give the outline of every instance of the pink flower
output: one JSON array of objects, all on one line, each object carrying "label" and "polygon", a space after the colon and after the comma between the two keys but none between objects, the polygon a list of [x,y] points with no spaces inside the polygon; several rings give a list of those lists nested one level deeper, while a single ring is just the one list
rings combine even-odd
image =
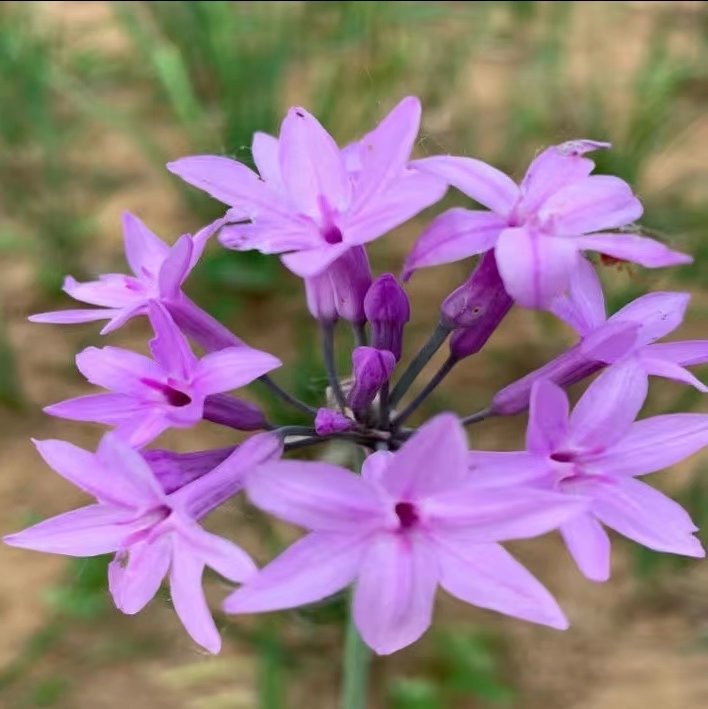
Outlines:
[{"label": "pink flower", "polygon": [[117,433],[136,448],[147,444],[169,427],[185,428],[193,426],[205,416],[205,405],[209,396],[223,418],[224,409],[233,409],[238,416],[243,406],[238,400],[230,407],[228,397],[213,399],[222,393],[245,385],[282,364],[280,360],[267,353],[244,346],[232,347],[209,353],[199,360],[193,353],[187,341],[163,306],[154,300],[147,306],[156,337],[149,343],[154,359],[125,349],[113,347],[88,347],[76,356],[77,366],[89,382],[109,389],[112,393],[96,394],[70,399],[44,408],[48,414],[73,420],[97,422],[117,427]]},{"label": "pink flower", "polygon": [[635,477],[660,470],[680,461],[708,445],[708,414],[677,414],[658,416],[634,422],[647,394],[647,376],[634,360],[609,367],[592,383],[570,414],[567,396],[562,389],[545,379],[533,386],[527,436],[527,451],[504,453],[471,452],[470,460],[477,475],[500,485],[530,485],[586,498],[589,507],[563,523],[560,528],[568,549],[584,575],[594,581],[606,581],[610,574],[610,542],[603,525],[651,549],[702,558],[705,552],[693,534],[698,529],[681,506]]},{"label": "pink flower", "polygon": [[356,625],[365,642],[380,654],[391,653],[417,640],[430,625],[437,585],[468,603],[557,628],[567,628],[566,618],[549,592],[496,542],[503,540],[535,536],[554,528],[583,507],[583,502],[549,492],[529,490],[490,490],[474,484],[467,463],[468,452],[464,430],[455,417],[444,413],[423,426],[397,453],[375,453],[367,459],[361,477],[331,464],[290,461],[267,463],[248,476],[245,487],[252,502],[273,515],[312,530],[263,569],[257,577],[226,600],[224,608],[233,613],[260,612],[298,606],[320,600],[354,582],[354,614]]},{"label": "pink flower", "polygon": [[126,614],[136,614],[153,598],[165,577],[169,578],[173,605],[185,628],[194,640],[212,653],[219,652],[221,642],[203,593],[201,582],[205,565],[233,582],[244,582],[257,571],[250,557],[233,543],[203,530],[195,521],[240,490],[246,469],[280,453],[276,437],[265,434],[250,439],[212,471],[174,493],[166,494],[145,460],[134,450],[113,434],[105,434],[95,454],[59,440],[39,441],[35,443],[44,460],[63,477],[97,499],[95,503],[49,519],[3,539],[8,545],[52,553],[82,557],[117,552],[109,568],[109,588],[117,607]]},{"label": "pink flower", "polygon": [[421,109],[418,98],[408,97],[401,101],[377,127],[360,141],[341,150],[316,118],[300,107],[291,108],[282,123],[279,138],[262,133],[254,134],[252,150],[259,175],[239,162],[225,157],[209,156],[186,157],[168,164],[169,170],[233,208],[227,215],[233,221],[251,221],[226,227],[219,237],[225,246],[239,250],[257,249],[263,253],[284,254],[282,260],[289,269],[301,277],[316,276],[350,249],[376,239],[440,199],[447,188],[440,179],[409,169],[408,163],[419,128]]},{"label": "pink flower", "polygon": [[455,261],[494,249],[498,268],[508,293],[523,307],[545,308],[571,284],[581,252],[590,250],[652,268],[689,263],[692,259],[653,240],[636,234],[608,232],[630,224],[642,215],[642,206],[627,183],[613,176],[591,174],[595,163],[582,155],[599,148],[608,148],[610,144],[584,140],[576,140],[546,149],[531,164],[521,184],[517,186],[509,177],[486,163],[467,157],[439,156],[413,161],[411,167],[441,177],[492,212],[453,208],[434,220],[415,245],[406,262],[405,272],[408,277],[416,269]]}]

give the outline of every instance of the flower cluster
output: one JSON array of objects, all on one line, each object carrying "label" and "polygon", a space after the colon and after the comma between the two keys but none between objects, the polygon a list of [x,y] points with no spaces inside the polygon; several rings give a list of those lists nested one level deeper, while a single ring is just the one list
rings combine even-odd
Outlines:
[{"label": "flower cluster", "polygon": [[[696,557],[705,555],[685,510],[637,477],[671,466],[708,445],[708,415],[680,413],[635,420],[646,399],[650,374],[706,389],[685,367],[708,361],[708,341],[658,342],[681,324],[689,297],[686,293],[651,292],[607,317],[601,285],[587,252],[652,268],[688,263],[691,258],[637,232],[642,206],[626,181],[594,173],[590,153],[610,145],[581,139],[545,149],[533,161],[519,185],[489,164],[468,157],[436,156],[411,160],[422,114],[418,100],[408,96],[361,140],[340,148],[315,117],[299,106],[289,110],[276,137],[257,132],[251,148],[257,171],[226,157],[192,156],[169,163],[168,170],[228,206],[224,217],[168,246],[133,215],[124,216],[125,255],[133,275],[108,274],[84,284],[67,277],[64,290],[75,299],[96,307],[34,315],[35,322],[68,323],[109,320],[102,333],[112,332],[135,316],[147,316],[154,332],[150,357],[117,347],[87,348],[76,356],[77,367],[89,382],[105,390],[50,405],[47,414],[110,426],[94,453],[55,439],[35,443],[49,467],[94,498],[95,502],[4,538],[14,546],[80,557],[115,552],[109,571],[109,587],[117,608],[128,614],[142,610],[167,576],[175,609],[191,638],[211,652],[219,651],[220,639],[201,587],[205,565],[239,586],[223,602],[226,613],[255,613],[311,604],[353,585],[352,618],[363,640],[379,654],[391,653],[417,640],[430,625],[437,587],[472,605],[563,630],[569,623],[551,593],[500,544],[558,530],[582,574],[596,582],[610,578],[610,529],[651,549]],[[269,374],[282,364],[274,355],[250,347],[190,300],[181,289],[213,234],[226,248],[278,254],[286,268],[303,279],[308,309],[318,323],[329,385],[317,410],[286,391]],[[415,429],[404,424],[455,365],[481,350],[513,305],[550,311],[578,332],[579,341],[546,365],[501,389],[484,410],[464,416],[443,412]],[[389,273],[373,276],[365,246],[439,201],[451,186],[487,209],[452,208],[436,217],[420,236],[404,264],[403,282],[419,269],[480,255],[470,277],[443,300],[435,330],[420,351],[404,359],[404,331],[412,311],[401,280]],[[239,494],[267,513],[308,531],[260,571],[244,549],[203,529],[200,522],[214,509]],[[255,434],[229,447],[184,454],[148,447],[165,429],[191,427],[203,420]],[[529,410],[526,451],[470,451],[464,426]],[[308,426],[271,421],[258,406],[231,394],[256,380],[309,420]],[[294,458],[289,453],[332,440],[345,441],[366,454],[361,471]],[[343,320],[350,323],[356,340],[346,378],[335,370],[336,326]],[[399,405],[432,356],[447,345],[446,362],[404,407]],[[563,388],[597,374],[572,410]]]}]

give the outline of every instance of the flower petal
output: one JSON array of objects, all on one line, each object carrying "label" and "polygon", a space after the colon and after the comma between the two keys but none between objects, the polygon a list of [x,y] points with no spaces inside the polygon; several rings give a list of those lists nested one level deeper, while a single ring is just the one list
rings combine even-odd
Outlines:
[{"label": "flower petal", "polygon": [[155,359],[163,370],[165,375],[188,382],[197,364],[197,358],[193,353],[187,340],[175,323],[171,315],[163,305],[155,300],[149,304],[148,315],[156,336],[150,341],[150,349]]},{"label": "flower petal", "polygon": [[656,240],[634,234],[597,233],[579,237],[576,241],[579,249],[595,251],[608,256],[625,261],[636,263],[647,268],[657,268],[678,265],[689,264],[693,262],[692,256],[673,250]]},{"label": "flower petal", "polygon": [[277,188],[282,188],[282,179],[279,161],[279,142],[277,138],[271,135],[261,132],[255,132],[253,136],[251,148],[253,160],[262,179],[272,187]]},{"label": "flower petal", "polygon": [[99,276],[98,280],[80,283],[70,276],[65,277],[63,290],[74,299],[97,306],[113,308],[121,308],[133,305],[143,300],[150,291],[150,286],[145,284],[142,280],[120,274],[106,274]]},{"label": "flower petal", "polygon": [[[186,421],[180,424],[174,416],[171,420],[161,406],[156,408],[146,408],[142,416],[135,416],[125,421],[114,428],[112,433],[131,447],[138,449],[147,445],[172,426],[186,428],[196,425],[199,419],[197,415],[192,421]],[[195,407],[184,407],[184,409],[190,408],[193,413]]]},{"label": "flower petal", "polygon": [[444,156],[436,156],[413,161],[410,166],[423,172],[428,172],[439,177],[483,206],[504,217],[509,216],[520,195],[519,187],[508,176],[490,165],[479,160],[466,157]]},{"label": "flower petal", "polygon": [[185,281],[190,270],[194,259],[194,243],[191,237],[185,234],[180,237],[170,250],[168,255],[161,266],[158,275],[158,281],[160,297],[168,300],[178,297],[181,285]]},{"label": "flower petal", "polygon": [[293,107],[288,112],[281,126],[279,138],[279,156],[282,180],[289,195],[299,211],[312,217],[321,218],[323,210],[331,209],[337,212],[343,211],[349,206],[350,196],[350,184],[338,146],[330,135],[314,116],[301,107]]},{"label": "flower petal", "polygon": [[42,410],[47,414],[70,420],[93,422],[109,425],[118,425],[131,417],[144,411],[145,406],[133,397],[123,394],[96,394],[72,398],[46,407]]},{"label": "flower petal", "polygon": [[708,387],[705,385],[689,371],[680,365],[673,362],[658,358],[641,356],[641,362],[648,374],[671,379],[687,384],[694,387],[704,393],[708,392]]},{"label": "flower petal", "polygon": [[679,365],[688,366],[708,363],[708,340],[692,340],[651,344],[644,349],[642,353],[653,358],[661,358],[661,359],[674,362]]},{"label": "flower petal", "polygon": [[249,497],[255,505],[275,516],[311,530],[324,531],[354,532],[382,524],[386,517],[386,508],[370,485],[360,477],[339,467],[325,463],[289,460],[264,464],[247,477],[246,487]]},{"label": "flower petal", "polygon": [[131,519],[126,510],[101,504],[82,507],[48,519],[17,533],[5,536],[2,541],[11,546],[64,555],[82,557],[99,555],[115,551],[120,548],[124,540],[133,533],[145,527],[145,521]]},{"label": "flower petal", "polygon": [[136,277],[141,278],[147,277],[153,279],[157,276],[161,265],[169,252],[169,247],[139,219],[129,212],[125,212],[122,218],[126,260]]},{"label": "flower petal", "polygon": [[576,270],[572,276],[568,292],[559,296],[551,303],[550,310],[574,329],[579,335],[586,335],[602,325],[606,321],[605,304],[601,282],[594,267],[584,258],[579,258]]},{"label": "flower petal", "polygon": [[440,568],[440,585],[449,593],[459,599],[479,607],[559,629],[566,629],[569,622],[551,594],[531,573],[498,544],[474,544],[462,543],[453,536],[441,535],[435,539],[436,554]]},{"label": "flower petal", "polygon": [[551,305],[552,301],[569,286],[572,274],[576,271],[579,256],[574,240],[548,236],[522,228],[513,228],[502,231],[495,250],[499,271],[507,291],[521,306],[532,308],[547,307]]},{"label": "flower petal", "polygon": [[607,473],[630,476],[648,474],[668,467],[685,459],[708,445],[708,415],[687,413],[655,416],[633,423],[626,434],[612,446],[597,455],[584,457],[583,464],[586,469],[599,474]]},{"label": "flower petal", "polygon": [[281,259],[284,265],[295,274],[303,278],[315,276],[321,273],[331,264],[343,255],[351,248],[351,244],[345,243],[333,245],[327,245],[320,248],[312,248],[283,255]]},{"label": "flower petal", "polygon": [[470,480],[478,487],[493,488],[509,486],[541,484],[544,479],[548,477],[552,470],[548,458],[531,454],[526,451],[502,452],[483,451],[471,450],[468,456],[468,462],[472,474]]},{"label": "flower petal", "polygon": [[361,566],[354,591],[353,612],[356,626],[363,640],[380,655],[390,654],[407,646],[419,639],[431,624],[435,597],[438,581],[438,562],[435,554],[429,545],[421,539],[412,540],[403,536],[394,534],[381,534],[376,537],[368,547],[361,560]]},{"label": "flower petal", "polygon": [[170,591],[175,610],[185,628],[194,641],[212,653],[219,653],[221,646],[221,639],[207,604],[202,587],[202,576],[205,562],[195,556],[187,542],[176,536],[173,543],[173,556],[170,574]]},{"label": "flower petal", "polygon": [[459,208],[452,208],[434,219],[419,238],[407,258],[404,267],[404,279],[408,279],[415,269],[454,262],[476,254],[483,253],[494,247],[500,234],[506,225],[503,219],[494,213],[475,211]]},{"label": "flower petal", "polygon": [[673,331],[682,323],[690,298],[690,294],[677,292],[653,292],[640,297],[629,303],[611,316],[610,321],[632,323],[638,326],[637,337],[637,346],[649,344]]},{"label": "flower petal", "polygon": [[363,463],[361,473],[362,478],[373,485],[379,485],[383,475],[392,458],[395,454],[390,451],[376,451],[366,457]]},{"label": "flower petal", "polygon": [[87,380],[91,383],[122,394],[131,395],[141,397],[145,392],[145,386],[141,380],[146,379],[158,380],[162,379],[163,375],[157,363],[145,356],[122,348],[108,346],[103,348],[89,347],[77,354],[76,359],[77,367]]},{"label": "flower petal", "polygon": [[171,545],[168,537],[163,535],[150,542],[138,542],[125,551],[119,551],[108,567],[109,589],[117,608],[127,614],[134,614],[142,610],[155,595],[167,573],[171,559]]},{"label": "flower petal", "polygon": [[702,558],[705,554],[700,542],[692,535],[697,529],[687,512],[678,504],[666,496],[640,481],[630,478],[614,478],[611,482],[595,483],[590,490],[593,497],[593,513],[607,526],[642,545],[655,550]]},{"label": "flower petal", "polygon": [[538,211],[538,218],[548,232],[558,236],[576,237],[590,232],[621,227],[634,221],[640,217],[643,211],[642,205],[634,195],[629,185],[617,177],[605,175],[593,175],[581,180],[574,181],[559,190],[547,199]]},{"label": "flower petal", "polygon": [[363,537],[340,534],[322,533],[311,533],[296,542],[262,569],[254,579],[227,598],[223,605],[225,611],[231,613],[255,613],[295,607],[316,602],[328,597],[345,587],[356,577],[364,547]]},{"label": "flower petal", "polygon": [[70,324],[91,322],[99,320],[109,319],[123,311],[121,309],[101,308],[95,309],[71,309],[34,314],[28,317],[29,322],[52,324]]},{"label": "flower petal", "polygon": [[565,391],[550,380],[538,380],[532,387],[530,403],[529,422],[526,435],[526,442],[529,452],[541,454],[548,454],[555,450],[564,443],[569,431],[569,402]]},{"label": "flower petal", "polygon": [[281,361],[268,353],[245,346],[226,348],[206,355],[197,364],[193,381],[194,386],[203,394],[217,394],[244,386],[266,373],[282,365]]},{"label": "flower petal", "polygon": [[448,489],[453,489],[468,479],[469,473],[467,459],[467,439],[463,428],[456,417],[451,414],[440,414],[423,425],[401,448],[390,460],[380,480],[383,487],[393,496],[401,500],[417,500]]},{"label": "flower petal", "polygon": [[610,539],[601,524],[589,512],[574,517],[561,525],[560,531],[570,554],[585,577],[592,581],[601,582],[607,581],[610,576],[610,568],[611,554]]},{"label": "flower petal", "polygon": [[647,395],[648,385],[646,373],[638,363],[632,359],[610,366],[595,379],[577,403],[570,417],[570,436],[567,444],[570,449],[604,450],[623,437],[631,426],[643,405]]}]

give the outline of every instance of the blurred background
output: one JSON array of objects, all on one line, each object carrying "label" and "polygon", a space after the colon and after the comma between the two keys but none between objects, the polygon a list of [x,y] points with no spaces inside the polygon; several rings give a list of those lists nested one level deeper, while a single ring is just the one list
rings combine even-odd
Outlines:
[{"label": "blurred background", "polygon": [[[613,141],[614,150],[597,154],[598,168],[630,180],[647,207],[643,224],[696,257],[695,266],[660,273],[614,265],[601,268],[611,310],[649,289],[690,289],[695,295],[681,338],[708,338],[708,3],[701,2],[4,2],[0,3],[0,466],[1,532],[6,533],[84,502],[80,495],[41,463],[28,438],[63,437],[90,448],[100,435],[98,427],[51,420],[40,412],[42,406],[89,390],[73,368],[73,353],[100,340],[95,325],[57,327],[27,324],[27,314],[71,305],[59,291],[65,273],[80,279],[123,270],[120,212],[133,211],[169,242],[220,214],[221,207],[166,173],[165,161],[196,152],[221,153],[250,162],[250,138],[255,129],[275,133],[286,107],[297,102],[310,108],[342,144],[370,129],[403,95],[417,94],[425,105],[419,155],[448,152],[479,157],[519,178],[535,153],[547,144],[580,137]],[[436,625],[418,645],[374,664],[371,707],[399,709],[473,709],[492,706],[531,709],[697,709],[708,706],[708,565],[653,554],[616,539],[613,580],[596,586],[579,576],[556,537],[514,544],[512,549],[552,589],[572,620],[572,629],[561,634],[439,598]],[[200,653],[180,627],[164,591],[139,617],[123,616],[113,609],[105,590],[105,559],[71,560],[0,547],[0,706],[9,708],[117,709],[129,701],[133,709],[281,709],[306,703],[314,709],[335,707],[339,674],[342,607],[336,604],[263,618],[228,619],[216,614],[226,645],[217,659]],[[307,318],[298,282],[273,258],[227,252],[213,245],[188,284],[192,296],[252,344],[281,356],[287,365],[275,377],[315,404],[324,381],[320,363],[311,355],[314,327]],[[547,360],[570,342],[568,333],[542,316],[513,312],[483,354],[459,367],[429,404],[427,413],[447,407],[467,414],[485,405],[499,387]],[[470,270],[467,263],[416,274],[409,288],[415,312],[409,330],[408,355],[428,336],[441,298]],[[215,515],[209,526],[232,537],[265,561],[290,531],[269,528],[237,501]],[[698,523],[708,525],[707,456],[698,457],[653,480],[687,506]],[[397,271],[426,214],[373,246],[371,259],[378,271]],[[708,409],[704,399],[691,390],[655,382],[646,413]],[[524,419],[475,426],[475,447],[514,449],[522,441]],[[159,441],[175,449],[190,450],[225,444],[233,434],[206,426]],[[145,349],[146,323],[134,322],[112,337],[110,343]],[[208,589],[216,604],[226,591],[220,579],[208,577]],[[446,206],[464,201],[451,193]]]}]

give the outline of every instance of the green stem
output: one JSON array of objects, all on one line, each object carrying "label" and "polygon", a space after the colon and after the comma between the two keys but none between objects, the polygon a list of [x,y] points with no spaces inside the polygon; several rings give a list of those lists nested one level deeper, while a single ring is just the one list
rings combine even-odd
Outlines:
[{"label": "green stem", "polygon": [[369,668],[371,660],[371,650],[362,640],[354,624],[353,613],[351,607],[346,632],[344,649],[343,678],[340,709],[366,709],[367,705]]}]

